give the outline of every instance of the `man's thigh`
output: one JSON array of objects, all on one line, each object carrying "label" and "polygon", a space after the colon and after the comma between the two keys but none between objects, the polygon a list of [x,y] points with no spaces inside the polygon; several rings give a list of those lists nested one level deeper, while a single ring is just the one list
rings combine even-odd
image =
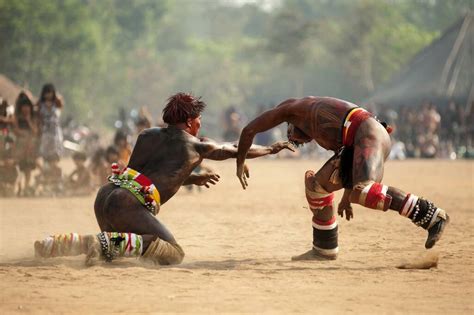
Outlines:
[{"label": "man's thigh", "polygon": [[363,137],[354,144],[354,151],[352,169],[352,179],[353,185],[370,181],[381,182],[384,172],[384,154],[382,145],[376,138],[370,137]]},{"label": "man's thigh", "polygon": [[128,232],[143,235],[156,235],[161,239],[171,243],[177,243],[169,230],[155,217],[129,192],[124,189],[116,189],[110,193],[104,205],[104,214],[106,222],[114,229],[114,232]]},{"label": "man's thigh", "polygon": [[381,182],[384,174],[384,163],[389,154],[391,146],[389,135],[380,123],[373,119],[368,119],[362,123],[355,137],[354,147],[352,177],[353,185],[370,181]]}]

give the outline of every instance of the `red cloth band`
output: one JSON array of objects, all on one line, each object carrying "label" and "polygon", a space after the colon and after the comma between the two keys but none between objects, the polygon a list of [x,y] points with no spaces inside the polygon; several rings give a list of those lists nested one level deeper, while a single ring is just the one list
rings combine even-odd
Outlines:
[{"label": "red cloth band", "polygon": [[152,182],[149,178],[142,174],[139,174],[134,180],[138,183],[143,186],[149,186],[153,183]]},{"label": "red cloth band", "polygon": [[326,221],[316,220],[318,219],[313,218],[313,222],[318,225],[324,226],[328,226],[334,224],[336,221],[336,216],[333,216],[330,220]]},{"label": "red cloth band", "polygon": [[[372,116],[372,114],[365,110],[358,108],[354,108],[355,112],[351,115],[350,112],[348,115],[349,119],[344,122],[343,133],[343,146],[353,146],[354,140],[357,130],[361,123]],[[347,122],[351,123],[346,127]]]},{"label": "red cloth band", "polygon": [[367,194],[365,201],[365,206],[373,209],[377,208],[379,201],[384,200],[385,200],[385,196],[382,192],[383,185],[379,183],[375,182],[371,187],[368,193]]},{"label": "red cloth band", "polygon": [[332,193],[325,197],[319,198],[311,198],[308,196],[307,195],[307,200],[311,207],[312,206],[320,208],[330,205],[332,205],[334,198],[334,194]]}]

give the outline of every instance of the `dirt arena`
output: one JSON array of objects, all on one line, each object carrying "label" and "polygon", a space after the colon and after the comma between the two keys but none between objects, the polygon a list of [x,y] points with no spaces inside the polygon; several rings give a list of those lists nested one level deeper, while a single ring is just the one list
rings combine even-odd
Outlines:
[{"label": "dirt arena", "polygon": [[[474,310],[474,253],[473,249],[474,219],[474,161],[409,161],[388,163],[384,182],[431,199],[450,213],[451,223],[440,243],[428,253],[424,248],[425,232],[394,212],[385,213],[356,206],[354,222],[340,221],[340,252],[338,260],[330,262],[291,262],[290,257],[310,249],[312,239],[311,216],[304,197],[303,176],[306,169],[319,169],[323,161],[277,160],[250,161],[251,172],[250,187],[244,192],[235,176],[235,161],[210,164],[222,177],[218,186],[200,192],[183,190],[162,208],[159,218],[168,226],[185,250],[186,256],[183,265],[168,267],[152,267],[131,259],[86,268],[83,264],[84,256],[36,261],[33,256],[33,242],[50,234],[66,232],[98,233],[92,207],[94,197],[45,199],[0,199],[0,314],[21,313],[57,313],[98,314],[117,312],[126,314],[139,313],[305,313],[320,314],[347,313],[370,314],[471,314]],[[401,264],[434,256],[439,256],[438,268],[426,270],[404,270],[395,268]]]}]

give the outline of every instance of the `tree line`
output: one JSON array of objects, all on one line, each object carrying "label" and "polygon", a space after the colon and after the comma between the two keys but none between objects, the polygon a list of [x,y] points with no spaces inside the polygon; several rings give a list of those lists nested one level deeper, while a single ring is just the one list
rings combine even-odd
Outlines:
[{"label": "tree line", "polygon": [[265,9],[259,2],[237,5],[231,1],[194,0],[47,0],[43,1],[23,0],[0,0],[0,72],[36,93],[45,82],[53,82],[64,96],[67,112],[82,119],[93,119],[98,123],[116,113],[118,107],[130,108],[146,105],[157,115],[167,96],[179,90],[190,91],[203,96],[211,113],[217,113],[223,108],[231,105],[238,106],[252,114],[257,104],[271,104],[292,96],[315,95],[327,95],[357,101],[362,99],[393,74],[420,49],[428,44],[472,7],[472,0],[331,0],[277,0],[273,8]]}]

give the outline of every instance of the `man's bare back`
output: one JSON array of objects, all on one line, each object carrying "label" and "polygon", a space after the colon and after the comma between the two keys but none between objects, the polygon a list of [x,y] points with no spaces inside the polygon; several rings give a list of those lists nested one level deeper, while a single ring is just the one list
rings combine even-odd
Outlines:
[{"label": "man's bare back", "polygon": [[280,104],[276,110],[283,112],[282,116],[286,117],[285,121],[297,128],[305,134],[301,137],[305,135],[316,141],[319,145],[328,150],[336,151],[343,145],[340,138],[341,132],[342,122],[349,109],[357,107],[356,105],[343,100],[329,97],[321,97],[310,96],[299,99],[290,99]]}]

